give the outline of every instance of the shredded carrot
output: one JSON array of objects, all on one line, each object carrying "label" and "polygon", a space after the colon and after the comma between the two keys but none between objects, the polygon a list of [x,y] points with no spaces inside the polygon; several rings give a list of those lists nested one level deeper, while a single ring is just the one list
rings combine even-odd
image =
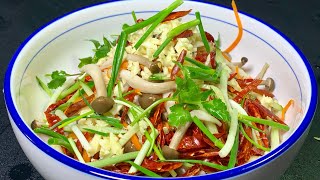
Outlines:
[{"label": "shredded carrot", "polygon": [[231,62],[231,59],[227,53],[223,52],[222,53],[223,57],[228,61]]},{"label": "shredded carrot", "polygon": [[89,162],[91,162],[91,160],[89,156],[86,151],[87,150],[83,150],[82,155],[83,158],[86,163]]},{"label": "shredded carrot", "polygon": [[123,61],[120,67],[121,70],[127,69],[128,67],[128,61],[124,61],[124,63]]},{"label": "shredded carrot", "polygon": [[240,67],[236,66],[235,71],[237,79],[241,79],[241,76],[239,74],[239,68]]},{"label": "shredded carrot", "polygon": [[77,136],[72,132],[73,133],[69,133],[68,137],[73,139],[77,139]]},{"label": "shredded carrot", "polygon": [[141,91],[138,89],[134,89],[134,93],[139,94],[137,95],[142,95]]},{"label": "shredded carrot", "polygon": [[228,53],[230,52],[237,46],[241,39],[243,34],[243,29],[241,21],[239,15],[236,4],[234,0],[232,0],[232,6],[236,19],[238,27],[238,33],[237,37],[234,41],[224,52]]},{"label": "shredded carrot", "polygon": [[[141,143],[140,143],[138,138],[136,134],[131,137],[131,141],[137,150],[140,150],[142,146]],[[129,126],[128,125],[126,122],[122,122],[122,123],[124,126],[125,127]]]},{"label": "shredded carrot", "polygon": [[284,107],[282,111],[281,120],[284,121],[285,117],[285,115],[290,106],[294,104],[294,100],[290,99],[292,100],[289,100],[289,101],[285,107]]}]

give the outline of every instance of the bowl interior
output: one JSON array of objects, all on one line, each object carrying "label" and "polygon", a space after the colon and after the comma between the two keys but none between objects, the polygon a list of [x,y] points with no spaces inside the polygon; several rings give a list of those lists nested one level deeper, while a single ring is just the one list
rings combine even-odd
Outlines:
[{"label": "bowl interior", "polygon": [[[11,75],[11,92],[13,100],[19,114],[27,125],[34,119],[43,117],[43,111],[49,101],[48,97],[38,86],[34,76],[42,76],[55,70],[64,70],[71,73],[78,73],[78,68],[79,58],[87,57],[93,55],[93,45],[86,40],[93,39],[102,40],[102,36],[119,34],[123,23],[133,24],[131,11],[134,10],[139,18],[147,18],[168,5],[169,1],[164,1],[150,2],[146,0],[142,1],[123,1],[99,5],[73,13],[65,17],[54,22],[33,36],[25,45],[17,57]],[[244,29],[243,37],[240,43],[231,53],[234,62],[239,61],[244,56],[248,58],[249,62],[245,69],[254,77],[255,77],[265,63],[271,65],[265,77],[271,77],[275,80],[276,86],[274,93],[281,104],[284,105],[291,99],[295,99],[294,107],[290,108],[286,116],[286,123],[291,127],[289,131],[283,134],[283,141],[289,138],[301,123],[309,107],[311,99],[311,91],[312,87],[309,73],[305,65],[298,52],[280,35],[265,25],[245,15],[240,14]],[[238,30],[236,24],[233,12],[225,8],[196,2],[187,1],[178,9],[182,10],[193,9],[192,13],[183,19],[186,21],[195,18],[193,12],[200,11],[203,17],[203,23],[206,31],[210,32],[216,39],[220,33],[223,50],[236,38]]]}]

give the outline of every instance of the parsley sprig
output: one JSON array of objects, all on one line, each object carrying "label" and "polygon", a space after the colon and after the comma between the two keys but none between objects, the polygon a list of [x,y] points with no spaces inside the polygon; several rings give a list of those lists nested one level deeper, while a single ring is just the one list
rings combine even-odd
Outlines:
[{"label": "parsley sprig", "polygon": [[98,62],[98,60],[102,58],[107,56],[111,49],[115,44],[115,42],[110,42],[107,38],[103,37],[103,44],[96,40],[87,40],[93,43],[95,47],[95,49],[93,50],[95,53],[93,57],[91,57],[79,58],[80,62],[78,66],[80,68],[84,66],[85,65],[90,64],[94,64]]},{"label": "parsley sprig", "polygon": [[[217,98],[207,101],[208,97],[213,96],[214,98],[214,94],[212,90],[202,91],[199,86],[194,80],[195,78],[200,79],[204,77],[202,80],[217,80],[219,75],[216,74],[216,71],[202,68],[198,67],[192,67],[184,66],[179,63],[176,63],[182,71],[184,78],[176,77],[176,81],[177,87],[176,91],[173,96],[173,98],[177,98],[178,104],[176,104],[170,108],[171,112],[169,116],[169,125],[177,127],[183,125],[188,122],[193,121],[189,110],[197,109],[201,108],[205,110],[213,116],[221,120],[230,121],[230,115],[225,104]],[[207,71],[207,77],[202,74]],[[208,78],[210,74],[213,77]]]}]

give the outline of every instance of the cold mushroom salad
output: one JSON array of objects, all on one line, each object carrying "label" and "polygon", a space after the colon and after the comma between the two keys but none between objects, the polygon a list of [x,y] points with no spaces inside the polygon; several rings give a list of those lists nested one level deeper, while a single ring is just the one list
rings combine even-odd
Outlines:
[{"label": "cold mushroom salad", "polygon": [[238,28],[238,36],[227,49],[222,50],[220,36],[215,37],[205,30],[205,26],[202,22],[200,12],[194,12],[193,20],[187,22],[182,19],[193,10],[173,11],[183,4],[183,0],[176,0],[166,8],[147,19],[138,18],[133,10],[132,14],[134,25],[123,24],[120,35],[103,37],[103,41],[90,40],[95,48],[92,56],[79,59],[79,74],[71,74],[62,70],[57,70],[49,74],[36,76],[39,87],[47,93],[49,103],[43,111],[45,117],[32,121],[31,126],[35,133],[48,136],[47,143],[65,155],[90,166],[125,174],[156,177],[170,177],[193,176],[227,170],[258,158],[278,146],[281,141],[281,133],[290,130],[285,121],[285,113],[294,101],[290,100],[286,106],[280,105],[274,96],[275,81],[270,77],[264,77],[269,65],[265,64],[258,75],[249,75],[244,68],[249,59],[244,57],[233,63],[230,53],[241,41],[243,29],[235,2],[231,0]]}]

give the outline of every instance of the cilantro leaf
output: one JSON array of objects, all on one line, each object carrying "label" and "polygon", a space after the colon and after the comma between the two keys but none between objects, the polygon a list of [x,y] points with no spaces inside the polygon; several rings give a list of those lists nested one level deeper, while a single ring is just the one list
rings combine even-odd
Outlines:
[{"label": "cilantro leaf", "polygon": [[181,125],[183,125],[187,122],[192,121],[192,118],[190,112],[185,109],[184,108],[183,104],[176,104],[170,108],[171,112],[168,117],[169,121],[168,121],[171,126],[173,126],[177,127]]},{"label": "cilantro leaf", "polygon": [[100,47],[100,42],[96,40],[88,40],[93,43],[96,49]]},{"label": "cilantro leaf", "polygon": [[190,77],[190,78],[213,82],[218,82],[219,74],[218,72],[212,69],[204,69],[197,67],[186,66],[185,68],[188,70]]},{"label": "cilantro leaf", "polygon": [[103,40],[104,44],[97,48],[96,47],[95,54],[93,60],[94,64],[95,63],[101,58],[106,57],[108,52],[110,51],[112,46],[111,45],[109,41],[104,37],[103,36]]},{"label": "cilantro leaf", "polygon": [[215,94],[213,90],[209,89],[211,90],[204,91],[202,94],[201,101],[205,101],[209,98],[208,97]]},{"label": "cilantro leaf", "polygon": [[214,100],[207,102],[203,102],[202,104],[205,110],[212,115],[217,118],[224,121],[230,121],[230,115],[227,109],[227,107],[223,101],[217,98],[214,99]]},{"label": "cilantro leaf", "polygon": [[190,78],[186,77],[183,79],[182,79],[178,77],[176,79],[177,89],[175,95],[178,96],[178,99],[180,103],[195,104],[199,104],[199,103],[201,100],[201,93],[200,89],[196,83]]},{"label": "cilantro leaf", "polygon": [[48,87],[51,89],[55,89],[63,85],[66,80],[66,76],[69,75],[64,71],[55,71],[50,75],[52,79],[48,84]]},{"label": "cilantro leaf", "polygon": [[103,37],[103,44],[96,40],[88,40],[93,43],[95,47],[95,49],[93,50],[95,53],[93,57],[79,58],[80,62],[78,66],[80,68],[84,66],[85,65],[90,64],[94,64],[98,62],[98,60],[102,58],[107,56],[107,55],[110,51],[112,47],[112,45],[108,40],[107,38]]},{"label": "cilantro leaf", "polygon": [[78,59],[80,60],[79,66],[78,64],[78,68],[84,67],[83,66],[88,64],[92,64],[92,57],[85,57],[87,58],[82,58]]}]

